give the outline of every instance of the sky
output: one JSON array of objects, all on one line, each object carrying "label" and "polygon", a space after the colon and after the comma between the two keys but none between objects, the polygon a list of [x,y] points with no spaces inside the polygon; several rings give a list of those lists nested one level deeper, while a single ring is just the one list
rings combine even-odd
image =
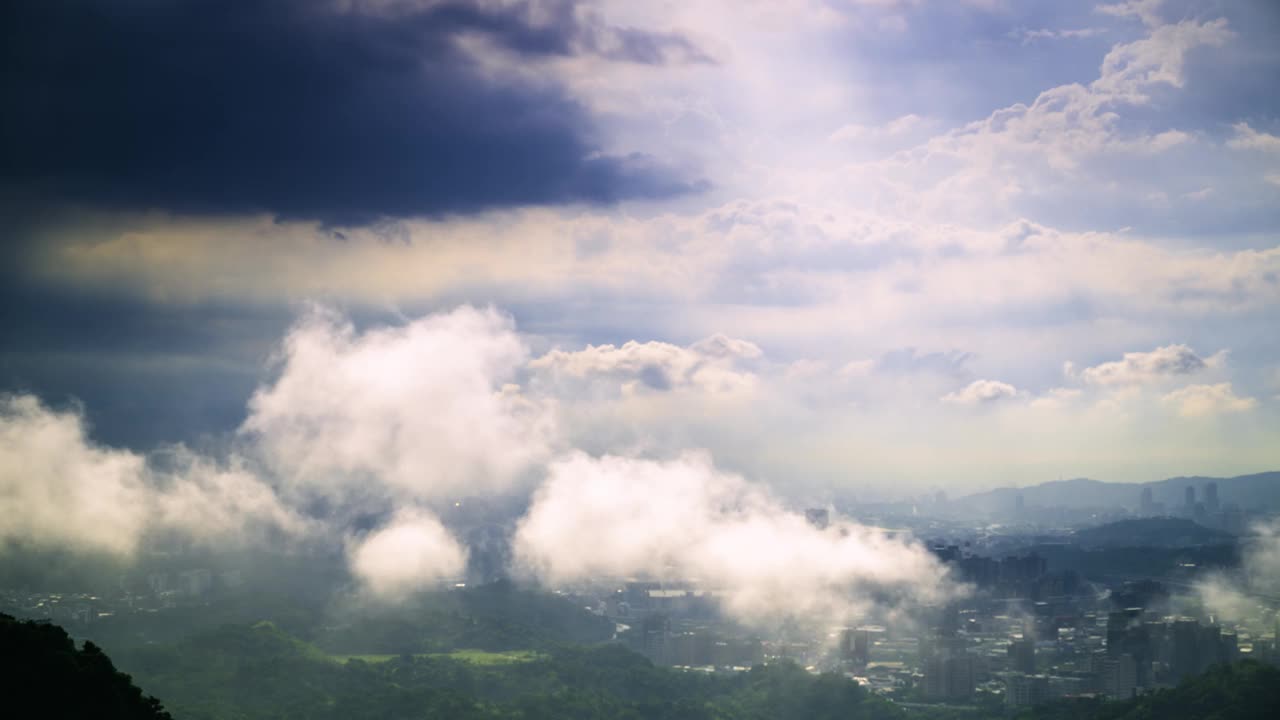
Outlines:
[{"label": "sky", "polygon": [[[0,117],[0,385],[14,454],[34,426],[88,449],[84,466],[134,474],[142,456],[179,449],[180,487],[252,486],[224,448],[252,440],[255,460],[302,494],[330,485],[332,467],[377,474],[390,496],[436,499],[494,479],[503,488],[533,472],[551,479],[548,503],[593,461],[604,478],[650,472],[627,462],[669,463],[698,477],[738,476],[797,502],[889,498],[1081,477],[1125,481],[1280,470],[1280,45],[1280,6],[1266,0],[1074,2],[1042,0],[809,0],[666,2],[355,0],[72,0],[52,2],[8,2],[0,12],[5,112]],[[403,508],[385,541],[435,543],[440,529]],[[253,488],[239,499],[285,525],[302,522]],[[195,511],[177,493],[159,503],[168,514]],[[356,566],[378,566],[377,542],[354,554]],[[438,465],[429,492],[419,491],[421,467]]]}]

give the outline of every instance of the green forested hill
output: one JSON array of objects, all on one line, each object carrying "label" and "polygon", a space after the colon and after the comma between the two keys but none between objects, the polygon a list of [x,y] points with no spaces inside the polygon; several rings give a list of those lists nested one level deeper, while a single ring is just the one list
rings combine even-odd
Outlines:
[{"label": "green forested hill", "polygon": [[543,720],[559,719],[598,720],[621,718],[664,720],[790,720],[794,718],[890,720],[905,717],[898,707],[871,695],[851,680],[836,675],[813,675],[790,663],[779,663],[734,676],[714,676],[656,667],[643,657],[616,645],[563,647],[534,655],[497,656],[495,661],[475,662],[472,655],[419,653],[367,660],[329,655],[265,622],[252,626],[229,626],[196,636],[174,646],[135,649],[125,659],[144,687],[164,698],[178,718],[186,720],[416,718]]},{"label": "green forested hill", "polygon": [[1187,679],[1176,687],[1122,702],[1107,703],[1093,700],[1053,703],[1021,714],[1018,720],[1272,720],[1280,710],[1280,669],[1253,661],[1244,661],[1236,664],[1215,667],[1203,675]]},{"label": "green forested hill", "polygon": [[206,605],[186,605],[151,613],[123,613],[98,621],[84,633],[114,654],[142,645],[172,645],[190,636],[228,625],[248,625],[266,619],[293,636],[314,643],[329,652],[351,654],[388,654],[438,652],[461,648],[492,650],[536,649],[569,643],[589,644],[611,639],[615,624],[555,594],[524,588],[505,581],[457,590],[425,592],[394,606],[363,605],[322,590],[322,583],[298,582],[288,589],[258,590],[219,598]]},{"label": "green forested hill", "polygon": [[19,620],[7,615],[0,615],[0,715],[12,718],[129,720],[168,720],[170,716],[155,698],[145,696],[131,681],[129,676],[119,672],[97,646],[88,641],[79,649],[63,629],[55,625]]},{"label": "green forested hill", "polygon": [[317,622],[315,627],[306,630],[306,636],[327,651],[352,654],[365,653],[407,653],[438,652],[463,648],[495,651],[533,649],[570,644],[591,644],[611,639],[615,626],[608,619],[592,614],[554,594],[516,587],[504,581],[453,592],[425,594],[413,601],[399,606],[349,613],[341,621]]},{"label": "green forested hill", "polygon": [[1209,545],[1227,545],[1235,542],[1236,538],[1231,534],[1206,527],[1188,519],[1167,517],[1169,518],[1140,518],[1124,520],[1079,530],[1074,533],[1072,540],[1078,544],[1088,547],[1159,547],[1164,548]]}]

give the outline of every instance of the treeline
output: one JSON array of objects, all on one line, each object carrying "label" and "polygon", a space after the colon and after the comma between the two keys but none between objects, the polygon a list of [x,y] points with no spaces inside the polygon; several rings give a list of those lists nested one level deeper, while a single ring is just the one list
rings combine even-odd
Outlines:
[{"label": "treeline", "polygon": [[1109,702],[1093,699],[1059,701],[1029,710],[1018,716],[1018,720],[1272,720],[1280,709],[1280,670],[1273,666],[1248,660],[1228,665],[1219,665],[1202,675],[1186,679],[1176,687],[1120,702]]},{"label": "treeline", "polygon": [[1018,553],[1035,553],[1045,558],[1051,571],[1072,570],[1087,579],[1103,579],[1116,576],[1151,577],[1163,577],[1175,574],[1183,563],[1193,564],[1202,570],[1237,567],[1240,561],[1240,547],[1236,542],[1218,545],[1176,548],[1162,547],[1111,547],[1104,549],[1091,549],[1072,544],[1039,544],[1020,549]]},{"label": "treeline", "polygon": [[480,664],[445,655],[407,654],[372,662],[359,659],[340,661],[269,623],[252,626],[229,626],[191,638],[175,646],[142,648],[130,652],[127,662],[145,688],[163,697],[178,717],[191,720],[279,718],[341,719],[380,718],[449,718],[453,720],[614,720],[780,720],[784,718],[898,720],[906,717],[899,708],[871,694],[850,679],[835,675],[814,675],[791,663],[777,663],[737,675],[689,673],[656,666],[643,657],[615,644],[561,647],[519,662]]},{"label": "treeline", "polygon": [[521,588],[507,581],[500,582],[448,592],[427,593],[401,605],[342,613],[309,630],[304,637],[327,651],[337,653],[408,653],[441,652],[460,648],[485,650],[542,649],[569,644],[593,644],[612,639],[615,625],[606,618],[592,614],[556,595],[536,590]]},{"label": "treeline", "polygon": [[179,606],[152,613],[122,613],[99,621],[81,631],[113,653],[144,645],[172,645],[189,636],[226,625],[247,625],[266,619],[290,634],[333,653],[422,653],[464,648],[489,650],[538,649],[570,643],[590,644],[609,640],[614,632],[613,623],[555,595],[503,581],[486,585],[445,591],[425,592],[396,605],[368,605],[317,589],[323,586],[302,584],[221,597],[206,605]]},{"label": "treeline", "polygon": [[0,701],[4,705],[0,715],[12,718],[72,719],[97,718],[104,720],[172,720],[159,701],[142,693],[126,674],[117,671],[110,659],[94,643],[86,642],[79,649],[63,629],[51,624],[20,620],[0,613]]}]

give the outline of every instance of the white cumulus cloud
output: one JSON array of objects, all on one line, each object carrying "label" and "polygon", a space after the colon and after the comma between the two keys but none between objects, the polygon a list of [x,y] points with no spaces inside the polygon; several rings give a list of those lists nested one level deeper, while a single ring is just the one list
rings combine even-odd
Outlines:
[{"label": "white cumulus cloud", "polygon": [[525,571],[555,584],[604,577],[643,577],[693,580],[720,594],[724,609],[748,624],[787,617],[835,619],[864,611],[889,596],[909,593],[916,602],[933,602],[955,591],[944,570],[922,546],[876,529],[840,522],[823,531],[807,523],[801,514],[788,511],[760,487],[715,468],[707,454],[688,453],[667,462],[611,456],[596,458],[578,453],[554,463],[515,535],[516,558]]},{"label": "white cumulus cloud", "polygon": [[348,551],[349,563],[353,573],[368,589],[378,596],[394,599],[425,588],[438,581],[460,576],[465,570],[467,551],[433,514],[409,510],[399,513],[389,524],[353,541]]},{"label": "white cumulus cloud", "polygon": [[1121,360],[1107,362],[1082,370],[1079,375],[1084,382],[1095,385],[1127,385],[1151,383],[1174,376],[1192,375],[1220,365],[1225,356],[1222,352],[1207,358],[1201,356],[1188,346],[1180,344],[1171,344],[1146,352],[1125,352]]},{"label": "white cumulus cloud", "polygon": [[1031,407],[1046,409],[1056,409],[1068,406],[1077,401],[1083,393],[1079,388],[1054,388],[1031,401]]},{"label": "white cumulus cloud", "polygon": [[971,406],[989,404],[1007,398],[1017,397],[1017,391],[1014,386],[1000,381],[980,379],[974,381],[962,389],[944,395],[940,400],[945,403]]},{"label": "white cumulus cloud", "polygon": [[715,393],[734,393],[750,390],[756,385],[757,377],[745,364],[762,356],[762,351],[753,343],[720,335],[715,335],[686,347],[658,341],[642,342],[630,341],[620,345],[588,345],[585,349],[573,351],[556,349],[530,362],[530,368],[548,373],[555,380],[575,379],[589,381],[605,380],[629,393],[641,390],[663,391],[679,389],[692,389]]},{"label": "white cumulus cloud", "polygon": [[270,468],[288,485],[324,493],[373,491],[403,498],[426,499],[508,488],[525,469],[545,456],[550,429],[546,415],[510,388],[509,383],[527,360],[527,350],[509,318],[497,312],[463,306],[450,312],[428,315],[398,327],[383,327],[360,333],[347,321],[323,310],[310,313],[284,340],[279,378],[255,392],[242,433],[257,444]]},{"label": "white cumulus cloud", "polygon": [[1209,385],[1203,384],[1190,385],[1173,391],[1164,396],[1163,400],[1177,409],[1178,414],[1184,417],[1203,417],[1251,410],[1258,404],[1255,398],[1237,396],[1229,382]]},{"label": "white cumulus cloud", "polygon": [[1100,5],[1095,8],[1096,12],[1117,17],[1135,17],[1141,20],[1147,26],[1154,27],[1163,24],[1160,12],[1165,0],[1127,0],[1122,2]]},{"label": "white cumulus cloud", "polygon": [[244,541],[252,530],[268,527],[291,534],[304,531],[306,522],[279,501],[272,488],[234,459],[222,463],[175,446],[151,458],[132,451],[99,446],[89,439],[82,415],[77,410],[59,411],[48,408],[33,396],[21,395],[0,398],[0,540],[15,540],[36,545],[128,556],[149,533],[157,531],[178,532],[198,541],[233,543]]},{"label": "white cumulus cloud", "polygon": [[1280,136],[1259,131],[1253,128],[1246,122],[1238,122],[1232,126],[1235,134],[1227,143],[1229,147],[1236,149],[1253,150],[1267,152],[1280,152]]},{"label": "white cumulus cloud", "polygon": [[120,554],[132,552],[146,524],[148,491],[143,481],[145,460],[132,452],[95,447],[87,440],[82,416],[73,412],[53,412],[31,396],[0,397],[0,539],[25,541],[48,546],[69,546]]}]

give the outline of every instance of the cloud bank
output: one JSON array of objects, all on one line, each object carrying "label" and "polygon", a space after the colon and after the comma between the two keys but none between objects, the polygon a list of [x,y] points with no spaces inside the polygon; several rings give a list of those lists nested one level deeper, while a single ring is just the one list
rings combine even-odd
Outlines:
[{"label": "cloud bank", "polygon": [[470,548],[440,519],[439,506],[467,497],[531,496],[529,507],[514,529],[514,572],[551,585],[636,576],[695,581],[716,593],[725,611],[742,622],[760,624],[786,618],[850,617],[873,610],[947,599],[957,588],[925,549],[912,540],[844,521],[818,530],[760,485],[715,467],[708,452],[687,451],[667,460],[573,451],[549,414],[566,389],[552,383],[534,392],[517,383],[541,372],[596,373],[631,382],[655,365],[692,391],[715,394],[738,385],[734,362],[760,360],[762,353],[753,343],[717,335],[684,348],[656,342],[552,352],[532,361],[509,316],[466,306],[392,326],[360,330],[330,310],[304,314],[282,343],[271,378],[255,394],[232,450],[218,458],[179,447],[163,448],[148,456],[93,445],[78,411],[52,411],[30,395],[6,398],[0,428],[0,538],[128,556],[152,533],[179,533],[212,545],[257,537],[252,530],[267,528],[292,541],[343,547],[352,577],[372,595],[394,600],[464,574]]},{"label": "cloud bank", "polygon": [[686,347],[660,342],[628,342],[619,347],[611,345],[591,346],[575,351],[554,350],[532,361],[529,367],[547,372],[553,381],[575,380],[614,382],[623,393],[632,394],[641,390],[662,391],[688,389],[720,394],[730,394],[749,391],[755,386],[757,378],[749,369],[750,362],[763,356],[761,349],[753,343],[718,334]]},{"label": "cloud bank", "polygon": [[942,402],[951,404],[972,406],[993,403],[1005,398],[1017,397],[1017,390],[1011,384],[992,380],[977,380],[960,390],[949,393],[941,398]]},{"label": "cloud bank", "polygon": [[240,434],[252,442],[269,469],[290,491],[345,495],[365,493],[401,500],[419,501],[504,491],[527,469],[547,455],[553,427],[544,409],[524,398],[514,380],[527,361],[528,351],[509,318],[492,309],[465,308],[429,315],[397,327],[380,327],[359,333],[348,320],[322,309],[307,314],[289,333],[280,351],[278,377],[255,393]]},{"label": "cloud bank", "polygon": [[1177,408],[1179,415],[1186,417],[1201,417],[1229,413],[1245,412],[1257,406],[1257,399],[1238,396],[1234,391],[1230,383],[1219,383],[1212,385],[1199,384],[1187,386],[1171,392],[1164,396],[1163,400]]},{"label": "cloud bank", "polygon": [[1148,352],[1125,352],[1122,360],[1104,363],[1081,370],[1081,377],[1086,383],[1100,385],[1119,385],[1152,383],[1174,376],[1195,374],[1221,363],[1222,355],[1203,358],[1188,346],[1179,344],[1160,347]]},{"label": "cloud bank", "polygon": [[883,606],[906,602],[937,603],[957,592],[944,570],[920,544],[874,529],[843,521],[823,530],[809,524],[801,514],[786,509],[766,491],[736,475],[716,469],[708,455],[690,452],[668,462],[611,456],[595,458],[578,453],[554,462],[515,533],[515,558],[524,571],[553,584],[583,582],[594,579],[643,577],[652,579],[691,580],[721,596],[724,607],[739,621],[761,623],[787,618],[840,620],[859,616],[878,604]]},{"label": "cloud bank", "polygon": [[86,441],[84,424],[77,412],[55,413],[30,396],[8,396],[0,402],[0,540],[30,542],[38,545],[73,546],[114,553],[133,552],[147,514],[143,459],[131,452],[93,447]]},{"label": "cloud bank", "polygon": [[248,541],[257,530],[297,534],[306,530],[306,521],[280,502],[272,489],[235,458],[225,462],[201,456],[181,447],[168,448],[149,458],[131,451],[98,446],[88,438],[85,422],[79,410],[53,411],[31,395],[0,397],[0,540],[39,547],[81,550],[124,556],[134,553],[150,532],[178,532],[205,542],[233,545]]},{"label": "cloud bank", "polygon": [[436,517],[420,511],[402,511],[388,524],[353,542],[349,549],[349,561],[353,574],[377,596],[394,600],[440,581],[460,577],[465,571],[467,551]]}]

